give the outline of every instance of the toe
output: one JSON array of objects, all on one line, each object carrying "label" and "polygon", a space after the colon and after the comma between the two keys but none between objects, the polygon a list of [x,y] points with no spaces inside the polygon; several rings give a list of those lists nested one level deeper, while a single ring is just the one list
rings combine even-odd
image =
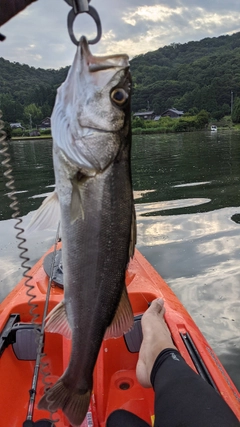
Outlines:
[{"label": "toe", "polygon": [[162,298],[158,298],[154,300],[153,300],[151,304],[151,305],[148,310],[149,310],[149,312],[155,313],[153,312],[160,314],[161,312],[165,312],[164,305],[164,300]]}]

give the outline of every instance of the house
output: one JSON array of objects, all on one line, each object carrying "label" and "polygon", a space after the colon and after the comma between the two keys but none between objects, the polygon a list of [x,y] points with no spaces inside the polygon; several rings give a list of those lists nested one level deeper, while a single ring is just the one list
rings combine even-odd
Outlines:
[{"label": "house", "polygon": [[155,116],[154,121],[156,121],[160,120],[161,116],[162,115],[157,115],[159,116]]},{"label": "house", "polygon": [[155,116],[155,115],[154,111],[146,111],[144,112],[138,112],[134,113],[133,117],[136,118],[136,117],[146,120],[153,120]]},{"label": "house", "polygon": [[183,116],[182,115],[185,113],[182,111],[180,111],[174,108],[170,108],[172,109],[169,109],[165,111],[161,114],[161,118],[162,117],[179,118]]},{"label": "house", "polygon": [[22,125],[20,124],[22,123],[10,123],[10,127],[13,129],[18,129],[19,128],[23,129]]},{"label": "house", "polygon": [[51,128],[51,119],[50,117],[46,117],[38,126],[38,128],[42,129],[43,130],[49,128]]}]

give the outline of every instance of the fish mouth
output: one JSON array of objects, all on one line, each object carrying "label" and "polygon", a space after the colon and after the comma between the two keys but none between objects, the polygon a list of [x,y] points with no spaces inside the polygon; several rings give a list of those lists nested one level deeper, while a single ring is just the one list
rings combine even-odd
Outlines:
[{"label": "fish mouth", "polygon": [[82,36],[80,40],[79,45],[81,49],[82,57],[84,57],[88,66],[89,72],[93,72],[92,73],[104,70],[115,68],[120,68],[120,69],[129,67],[129,59],[128,55],[124,54],[113,55],[103,56],[95,56],[91,53],[87,39],[85,36]]}]

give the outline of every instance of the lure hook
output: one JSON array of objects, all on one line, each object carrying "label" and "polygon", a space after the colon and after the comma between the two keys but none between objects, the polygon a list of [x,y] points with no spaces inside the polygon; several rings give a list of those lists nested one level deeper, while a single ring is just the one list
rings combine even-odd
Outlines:
[{"label": "lure hook", "polygon": [[80,44],[79,43],[79,42],[76,38],[73,31],[73,25],[75,20],[77,16],[78,15],[82,13],[86,13],[90,15],[94,20],[96,24],[97,28],[97,35],[93,40],[89,40],[87,44],[94,44],[98,43],[101,38],[102,32],[101,20],[96,9],[89,5],[89,4],[91,0],[65,0],[72,8],[68,15],[67,22],[68,26],[68,30],[71,41],[76,45]]}]

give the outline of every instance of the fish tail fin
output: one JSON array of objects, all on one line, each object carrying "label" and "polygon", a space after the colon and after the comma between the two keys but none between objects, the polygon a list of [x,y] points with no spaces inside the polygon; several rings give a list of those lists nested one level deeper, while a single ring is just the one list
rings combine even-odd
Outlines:
[{"label": "fish tail fin", "polygon": [[69,421],[73,427],[78,427],[83,421],[86,415],[89,406],[91,394],[91,390],[88,390],[85,394],[81,394],[75,390],[67,388],[64,383],[61,378],[52,388],[50,388],[40,400],[37,408],[47,410],[51,412],[55,412],[59,409],[61,409],[67,417]]}]

